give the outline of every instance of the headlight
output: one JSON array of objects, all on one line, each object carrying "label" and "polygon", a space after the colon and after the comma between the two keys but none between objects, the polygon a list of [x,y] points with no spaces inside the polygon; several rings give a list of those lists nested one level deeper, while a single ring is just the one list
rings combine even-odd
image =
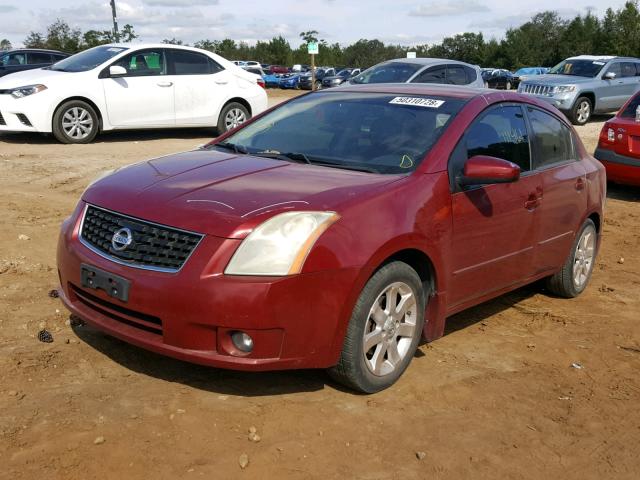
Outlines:
[{"label": "headlight", "polygon": [[248,235],[234,254],[226,269],[224,274],[235,275],[250,275],[281,276],[299,273],[309,252],[320,235],[332,224],[340,218],[335,212],[286,212],[275,216],[261,224]]},{"label": "headlight", "polygon": [[576,87],[574,86],[556,86],[554,89],[554,93],[567,93],[575,91]]},{"label": "headlight", "polygon": [[28,96],[46,90],[47,88],[45,85],[39,84],[37,85],[31,85],[15,88],[10,91],[11,95],[15,98],[20,98]]}]

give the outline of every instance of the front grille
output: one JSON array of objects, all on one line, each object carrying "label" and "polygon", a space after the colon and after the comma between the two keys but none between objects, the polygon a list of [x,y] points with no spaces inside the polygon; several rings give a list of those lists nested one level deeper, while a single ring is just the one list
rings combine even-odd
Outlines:
[{"label": "front grille", "polygon": [[520,93],[530,94],[535,95],[549,95],[553,94],[553,86],[533,84],[525,84],[527,83],[521,85]]},{"label": "front grille", "polygon": [[4,118],[2,114],[2,112],[0,112],[0,125],[6,125],[5,119]]},{"label": "front grille", "polygon": [[79,302],[106,317],[124,324],[155,334],[162,335],[162,322],[160,318],[132,310],[109,302],[89,293],[73,284],[69,284],[72,291]]},{"label": "front grille", "polygon": [[[100,254],[114,261],[134,267],[171,272],[176,272],[182,267],[202,238],[202,235],[173,228],[138,219],[90,205],[88,205],[85,211],[81,229],[81,239],[85,245]],[[128,229],[131,233],[131,243],[123,249],[119,250],[114,248],[112,240],[115,233],[122,229]],[[116,244],[120,249],[123,243]]]}]

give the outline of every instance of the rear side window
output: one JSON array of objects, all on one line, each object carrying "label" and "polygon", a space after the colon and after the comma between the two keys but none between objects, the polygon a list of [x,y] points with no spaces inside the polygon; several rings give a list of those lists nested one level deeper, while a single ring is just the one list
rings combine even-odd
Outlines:
[{"label": "rear side window", "polygon": [[467,159],[477,155],[486,155],[506,160],[517,164],[523,172],[531,170],[529,138],[522,107],[514,105],[502,105],[492,109],[475,122],[467,131],[465,135],[467,154]]},{"label": "rear side window", "polygon": [[195,75],[208,74],[212,73],[211,63],[209,61],[209,57],[199,53],[183,50],[171,50],[171,57],[173,68],[173,73],[176,75]]},{"label": "rear side window", "polygon": [[164,49],[150,49],[148,50],[141,50],[128,55],[117,61],[114,65],[123,67],[127,72],[127,76],[157,76],[166,74],[166,65],[164,53]]},{"label": "rear side window", "polygon": [[633,77],[637,76],[636,65],[635,63],[629,62],[623,62],[621,66],[621,76],[624,77]]},{"label": "rear side window", "polygon": [[455,65],[451,65],[447,67],[447,83],[454,85],[464,85],[468,84],[466,72],[462,66]]},{"label": "rear side window", "polygon": [[26,55],[25,53],[11,53],[13,54],[8,54],[0,58],[0,65],[5,66],[16,66],[23,65],[27,64]]},{"label": "rear side window", "polygon": [[47,64],[51,63],[51,55],[47,53],[39,52],[30,52],[27,54],[28,64]]},{"label": "rear side window", "polygon": [[467,84],[474,83],[477,79],[477,73],[475,69],[466,66],[462,66],[466,74],[467,80]]},{"label": "rear side window", "polygon": [[536,109],[528,108],[529,118],[532,130],[534,151],[535,151],[534,168],[543,168],[555,164],[574,160],[573,143],[571,133],[568,127],[559,120],[553,116]]},{"label": "rear side window", "polygon": [[425,70],[416,77],[411,83],[435,83],[442,84],[446,83],[446,66],[435,66],[429,68]]}]

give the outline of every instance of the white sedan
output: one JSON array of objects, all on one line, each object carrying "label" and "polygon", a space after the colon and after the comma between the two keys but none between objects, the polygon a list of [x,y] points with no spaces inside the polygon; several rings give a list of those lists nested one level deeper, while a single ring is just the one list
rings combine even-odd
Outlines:
[{"label": "white sedan", "polygon": [[120,129],[134,129],[215,126],[221,134],[267,109],[267,95],[254,76],[214,53],[193,48],[162,44],[111,44],[93,48],[74,55],[49,67],[17,73],[0,79],[0,131],[51,132],[62,143],[90,143],[100,131]]}]

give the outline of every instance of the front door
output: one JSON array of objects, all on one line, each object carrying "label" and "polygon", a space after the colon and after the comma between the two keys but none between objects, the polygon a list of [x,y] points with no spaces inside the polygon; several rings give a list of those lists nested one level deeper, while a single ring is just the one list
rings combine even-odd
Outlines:
[{"label": "front door", "polygon": [[169,126],[175,125],[174,95],[174,84],[167,76],[167,64],[163,48],[138,50],[120,59],[113,64],[125,68],[127,74],[122,77],[101,79],[103,86],[109,121],[114,127],[146,127]]},{"label": "front door", "polygon": [[461,174],[466,160],[476,155],[486,155],[510,161],[521,167],[521,178],[513,183],[489,185],[462,189],[454,181],[452,200],[453,233],[452,244],[452,276],[450,298],[452,306],[463,304],[474,299],[517,283],[532,275],[535,250],[535,232],[539,221],[538,207],[540,203],[541,187],[539,175],[531,171],[529,135],[521,105],[505,104],[491,108],[475,121],[468,129],[450,160],[449,173],[452,179]]}]

